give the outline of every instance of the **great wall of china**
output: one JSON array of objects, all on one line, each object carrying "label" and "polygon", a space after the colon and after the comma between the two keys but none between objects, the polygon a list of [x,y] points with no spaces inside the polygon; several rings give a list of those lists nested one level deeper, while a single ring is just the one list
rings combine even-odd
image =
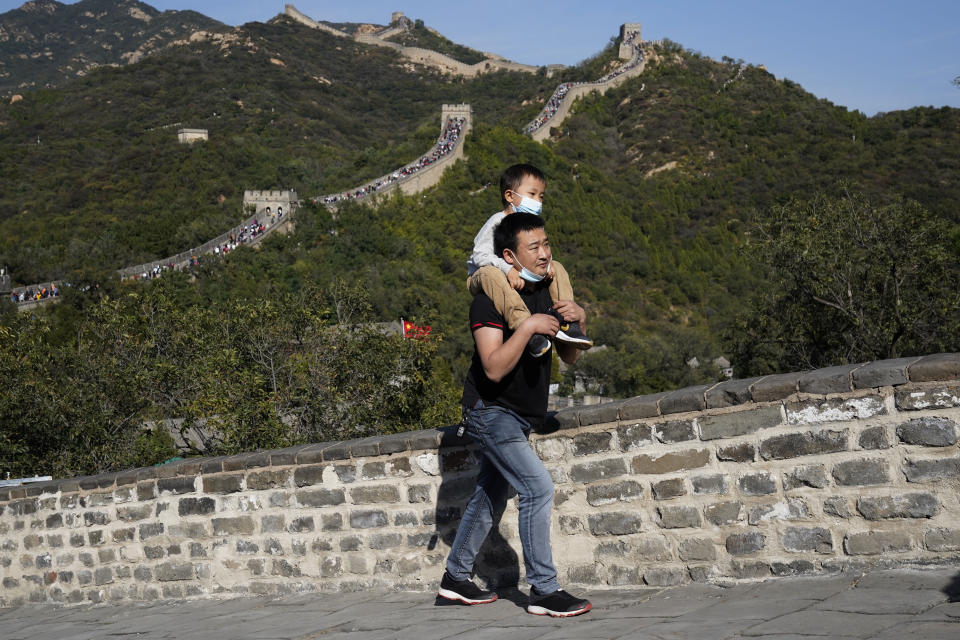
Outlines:
[{"label": "great wall of china", "polygon": [[[291,231],[299,201],[294,191],[248,191],[244,195],[244,210],[250,213],[241,224],[203,244],[164,258],[118,269],[121,279],[152,278],[169,269],[180,270],[195,264],[200,256],[220,253],[238,244],[255,245],[271,234]],[[444,104],[441,110],[441,135],[431,150],[416,160],[385,175],[343,192],[313,197],[311,201],[334,208],[346,200],[373,199],[382,197],[398,189],[407,196],[437,185],[445,169],[463,157],[462,141],[472,126],[472,111],[469,104]],[[625,62],[595,82],[563,83],[555,91],[540,114],[523,131],[537,142],[545,141],[553,127],[566,119],[576,99],[594,91],[603,93],[644,71],[640,22],[621,24],[619,58]],[[353,36],[303,15],[293,4],[286,4],[284,15],[306,26],[369,45],[388,47],[413,62],[438,69],[443,73],[473,77],[481,73],[503,70],[536,73],[540,67],[516,63],[490,53],[484,62],[469,65],[439,53],[415,47],[406,47],[385,39],[404,30],[409,22],[401,13],[394,13],[388,27],[376,33],[358,33]],[[11,287],[8,273],[5,281],[0,279],[0,293],[14,301],[22,312],[59,299],[48,293],[65,286],[61,280]],[[274,213],[278,206],[284,207],[285,217],[264,225],[264,215],[268,205]],[[564,65],[552,65],[547,68],[548,77]],[[251,230],[261,225],[263,229],[256,233]],[[455,127],[455,136],[451,132],[451,126]]]}]

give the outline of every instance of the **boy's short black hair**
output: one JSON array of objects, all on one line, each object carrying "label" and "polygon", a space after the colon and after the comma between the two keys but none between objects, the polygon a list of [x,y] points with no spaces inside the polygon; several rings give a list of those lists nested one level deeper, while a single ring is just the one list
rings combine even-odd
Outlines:
[{"label": "boy's short black hair", "polygon": [[545,227],[543,219],[538,215],[527,213],[514,213],[504,217],[502,221],[494,228],[494,249],[497,256],[502,257],[505,249],[510,249],[515,255],[517,247],[517,234],[522,231],[528,231]]},{"label": "boy's short black hair", "polygon": [[524,177],[531,176],[541,181],[545,184],[546,180],[545,176],[541,170],[530,164],[522,163],[510,166],[502,174],[500,180],[500,191],[502,203],[504,207],[508,204],[504,194],[508,190],[512,191],[518,188]]}]

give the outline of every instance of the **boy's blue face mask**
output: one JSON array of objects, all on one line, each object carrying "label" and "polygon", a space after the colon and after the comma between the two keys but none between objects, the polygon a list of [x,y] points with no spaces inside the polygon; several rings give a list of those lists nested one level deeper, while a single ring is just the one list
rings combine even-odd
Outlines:
[{"label": "boy's blue face mask", "polygon": [[522,213],[529,213],[537,215],[540,215],[542,210],[542,203],[526,196],[521,196],[521,203],[518,205],[514,204],[513,207],[515,212]]}]

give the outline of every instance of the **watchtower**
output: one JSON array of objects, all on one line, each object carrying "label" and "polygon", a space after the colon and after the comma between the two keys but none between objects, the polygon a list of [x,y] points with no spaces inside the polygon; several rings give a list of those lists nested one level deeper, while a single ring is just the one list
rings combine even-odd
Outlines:
[{"label": "watchtower", "polygon": [[464,135],[470,130],[472,123],[472,107],[468,104],[443,104],[441,112],[441,128],[445,127],[446,123],[449,118],[464,118],[464,124],[462,130]]},{"label": "watchtower", "polygon": [[391,14],[391,24],[395,24],[399,22],[405,18],[405,13],[398,11],[396,11]]},{"label": "watchtower", "polygon": [[0,275],[0,294],[10,293],[12,289],[11,288],[11,278],[9,273],[7,273],[6,269],[2,269]]},{"label": "watchtower", "polygon": [[634,58],[633,46],[641,42],[641,32],[642,24],[638,22],[634,23],[625,23],[621,25],[619,53],[618,54],[620,59],[627,60]]}]

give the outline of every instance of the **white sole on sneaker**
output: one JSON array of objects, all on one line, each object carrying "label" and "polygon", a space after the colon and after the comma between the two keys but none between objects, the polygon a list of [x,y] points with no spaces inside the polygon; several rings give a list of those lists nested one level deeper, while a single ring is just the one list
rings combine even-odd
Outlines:
[{"label": "white sole on sneaker", "polygon": [[471,605],[489,603],[497,600],[498,596],[494,593],[491,598],[483,599],[478,599],[476,600],[467,598],[453,591],[441,588],[438,592],[439,596],[445,599],[465,603],[463,604]]},{"label": "white sole on sneaker", "polygon": [[536,615],[542,615],[561,618],[564,617],[571,617],[583,614],[591,610],[593,605],[588,603],[586,607],[570,612],[560,612],[552,611],[546,608],[534,605],[527,605],[527,612]]},{"label": "white sole on sneaker", "polygon": [[593,346],[593,342],[589,340],[574,338],[568,335],[561,330],[559,330],[556,335],[555,338],[560,341],[572,344],[580,348],[589,348]]}]

